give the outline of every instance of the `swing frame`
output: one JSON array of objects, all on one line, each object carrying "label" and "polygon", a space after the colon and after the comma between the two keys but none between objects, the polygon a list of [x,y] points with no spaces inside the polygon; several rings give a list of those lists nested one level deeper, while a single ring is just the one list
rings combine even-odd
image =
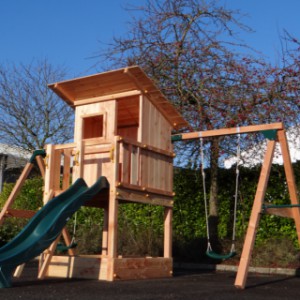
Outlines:
[{"label": "swing frame", "polygon": [[[236,288],[243,289],[245,288],[252,254],[254,246],[257,231],[259,224],[261,213],[266,211],[266,213],[273,214],[280,216],[294,218],[299,243],[300,245],[300,207],[296,184],[287,141],[286,134],[283,123],[279,123],[267,124],[247,126],[235,128],[228,128],[198,132],[183,133],[183,134],[174,136],[173,141],[180,140],[198,139],[199,136],[206,137],[221,136],[248,133],[262,132],[268,140],[267,147],[262,166],[251,213],[245,238],[243,248],[237,273],[234,285]],[[279,143],[281,150],[287,185],[291,204],[288,209],[285,207],[269,208],[264,205],[264,201],[274,155],[276,143]],[[283,214],[280,213],[281,210],[285,210]]]}]

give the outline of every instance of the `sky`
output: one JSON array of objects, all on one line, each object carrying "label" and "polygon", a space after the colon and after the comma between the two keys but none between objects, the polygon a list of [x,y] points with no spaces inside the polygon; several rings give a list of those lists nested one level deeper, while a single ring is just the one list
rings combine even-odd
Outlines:
[{"label": "sky", "polygon": [[[36,0],[0,0],[0,63],[29,63],[33,60],[47,58],[52,65],[63,65],[67,68],[69,78],[88,75],[96,72],[93,67],[98,60],[94,58],[98,51],[115,36],[120,36],[126,33],[131,16],[124,8],[128,4],[143,4],[145,0]],[[280,47],[279,37],[284,29],[300,40],[300,23],[299,18],[300,0],[219,0],[225,3],[227,8],[238,9],[246,16],[241,20],[256,32],[245,34],[240,36],[248,45],[259,51],[268,60],[273,63],[278,62]]]}]

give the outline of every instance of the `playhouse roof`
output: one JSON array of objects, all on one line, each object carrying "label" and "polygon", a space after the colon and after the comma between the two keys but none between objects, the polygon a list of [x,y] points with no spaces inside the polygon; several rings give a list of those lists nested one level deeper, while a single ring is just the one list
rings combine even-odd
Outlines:
[{"label": "playhouse roof", "polygon": [[148,77],[140,67],[136,66],[132,66],[126,68],[100,73],[93,75],[55,83],[49,85],[50,88],[71,106],[82,105],[84,100],[102,97],[107,97],[111,96],[111,99],[116,98],[120,95],[132,91],[138,91],[147,95],[150,100],[173,126],[177,128],[188,127],[188,124],[169,101],[165,97],[161,92],[154,84],[152,80]]}]

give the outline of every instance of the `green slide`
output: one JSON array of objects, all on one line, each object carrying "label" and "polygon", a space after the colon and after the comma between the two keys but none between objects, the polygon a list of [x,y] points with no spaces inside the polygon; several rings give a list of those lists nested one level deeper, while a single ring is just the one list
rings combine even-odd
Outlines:
[{"label": "green slide", "polygon": [[28,223],[18,235],[0,249],[0,288],[10,287],[14,270],[17,266],[30,260],[37,256],[50,246],[51,244],[59,235],[69,219],[84,203],[100,193],[109,189],[109,184],[106,177],[101,176],[96,183],[90,187],[87,186],[84,180],[80,178],[67,190],[51,200],[40,210],[35,215]]}]

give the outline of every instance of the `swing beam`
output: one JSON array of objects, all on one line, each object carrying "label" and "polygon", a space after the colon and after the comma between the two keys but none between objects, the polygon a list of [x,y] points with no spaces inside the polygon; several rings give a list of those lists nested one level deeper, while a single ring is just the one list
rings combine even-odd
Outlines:
[{"label": "swing beam", "polygon": [[222,136],[240,134],[247,133],[262,132],[267,131],[267,132],[275,130],[283,130],[284,128],[283,123],[279,122],[281,123],[264,124],[260,125],[255,125],[239,127],[231,128],[225,128],[212,130],[193,132],[178,134],[172,135],[172,140],[175,141],[184,140],[197,139],[200,137],[206,138],[211,137]]},{"label": "swing beam", "polygon": [[[299,243],[300,245],[300,207],[295,179],[293,170],[285,131],[283,123],[275,123],[271,124],[266,124],[240,127],[185,133],[174,135],[172,137],[172,141],[195,139],[209,137],[221,136],[248,133],[262,132],[268,140],[267,148],[262,166],[258,184],[246,235],[234,286],[241,289],[245,288],[252,252],[254,247],[255,239],[260,219],[261,214],[265,209],[267,213],[271,213],[276,210],[275,214],[280,215],[277,211],[281,209],[286,211],[288,207],[291,212],[281,214],[283,217],[290,217],[294,219]],[[267,207],[264,203],[265,196],[271,169],[275,148],[277,142],[279,143],[281,150],[287,185],[291,204],[287,207]]]}]

